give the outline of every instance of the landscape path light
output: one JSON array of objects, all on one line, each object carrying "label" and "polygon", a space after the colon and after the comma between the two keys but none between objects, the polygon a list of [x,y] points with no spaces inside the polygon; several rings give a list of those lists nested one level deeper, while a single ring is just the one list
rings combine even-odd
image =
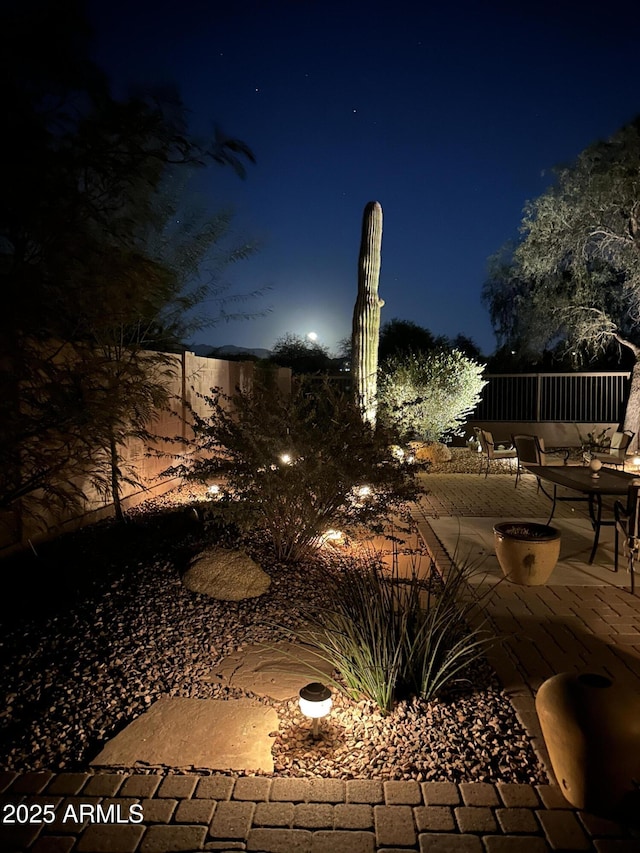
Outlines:
[{"label": "landscape path light", "polygon": [[306,716],[313,719],[312,737],[316,740],[319,736],[318,730],[319,724],[319,720],[329,714],[332,706],[331,692],[328,687],[318,682],[313,682],[303,687],[299,692],[299,704],[301,712]]},{"label": "landscape path light", "polygon": [[361,507],[364,506],[367,500],[372,497],[373,491],[370,485],[360,485],[362,486],[357,486],[352,489],[350,495],[350,499],[353,505],[357,507]]},{"label": "landscape path light", "polygon": [[336,544],[341,543],[344,539],[344,534],[342,531],[334,529],[329,529],[322,534],[321,534],[318,540],[318,545],[324,545],[328,543],[332,543]]}]

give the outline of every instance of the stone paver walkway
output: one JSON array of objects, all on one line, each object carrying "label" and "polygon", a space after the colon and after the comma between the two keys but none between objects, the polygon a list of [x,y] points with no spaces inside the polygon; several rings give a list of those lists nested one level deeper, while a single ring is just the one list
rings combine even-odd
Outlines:
[{"label": "stone paver walkway", "polygon": [[[534,747],[550,778],[555,781],[535,709],[535,694],[544,680],[560,672],[593,672],[603,674],[640,692],[640,597],[616,586],[573,586],[550,585],[530,587],[501,583],[483,603],[482,619],[487,617],[501,642],[491,649],[488,655],[520,719],[532,738]],[[487,480],[473,475],[436,475],[425,478],[430,492],[423,500],[417,518],[420,531],[430,553],[443,570],[450,564],[450,557],[428,521],[450,515],[513,518],[547,517],[550,501],[537,491],[534,477],[525,474],[516,490],[512,476],[491,474]],[[578,503],[558,504],[556,518],[566,520],[586,515],[586,509]],[[640,852],[640,836],[636,832],[635,844]]]},{"label": "stone paver walkway", "polygon": [[[546,851],[589,851],[593,853],[640,853],[639,832],[570,807],[555,784],[544,786],[397,782],[184,775],[89,773],[4,773],[0,773],[0,852],[51,853],[165,853],[169,851],[244,850],[271,853],[383,853],[413,850],[422,853],[542,853]],[[505,583],[487,606],[487,613],[503,640],[492,654],[492,662],[543,760],[548,764],[533,704],[536,689],[545,678],[557,671],[599,667],[608,674],[640,679],[640,596],[605,587],[514,587]],[[525,478],[515,491],[513,475],[492,474],[488,477],[457,475],[428,475],[429,492],[419,512],[420,531],[432,556],[445,568],[449,557],[428,523],[433,515],[544,516],[547,501],[536,493],[534,480]],[[559,507],[559,513],[572,513],[568,505]]]},{"label": "stone paver walkway", "polygon": [[49,807],[40,817],[54,816],[52,824],[32,822],[1,827],[0,848],[4,852],[28,850],[40,853],[162,853],[166,851],[243,850],[273,853],[380,853],[414,849],[423,853],[543,853],[547,851],[597,851],[601,853],[638,853],[638,842],[611,822],[569,809],[554,785],[533,786],[512,784],[385,782],[361,780],[302,779],[224,776],[39,773],[16,775],[4,772],[0,777],[4,805],[21,804],[35,818],[37,808]]},{"label": "stone paver walkway", "polygon": [[[490,617],[506,651],[506,656],[496,662],[498,673],[506,687],[519,687],[533,695],[543,680],[560,671],[583,671],[587,666],[612,678],[635,682],[640,690],[640,594],[632,595],[625,589],[612,586],[545,586],[527,587],[504,583],[498,586],[486,605],[486,614]],[[513,477],[492,474],[487,481],[471,475],[456,475],[445,478],[441,475],[428,480],[430,492],[421,505],[418,521],[420,531],[431,554],[440,566],[446,567],[450,557],[429,524],[429,517],[450,514],[451,505],[459,507],[456,515],[483,515],[511,518],[543,517],[550,503],[536,492],[534,478],[526,474],[516,491],[513,487]],[[577,512],[574,504],[559,504],[557,513],[558,518],[569,518]],[[484,501],[477,494],[478,480],[484,482]],[[475,492],[476,502],[469,508],[468,492]],[[462,492],[465,500],[456,501],[456,496]]]}]

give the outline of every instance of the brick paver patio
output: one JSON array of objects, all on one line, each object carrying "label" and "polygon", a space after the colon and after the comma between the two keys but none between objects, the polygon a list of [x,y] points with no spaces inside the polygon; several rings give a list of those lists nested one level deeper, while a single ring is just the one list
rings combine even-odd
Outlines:
[{"label": "brick paver patio", "polygon": [[[546,851],[590,851],[594,853],[639,853],[640,833],[570,807],[556,785],[391,782],[249,777],[91,773],[24,773],[0,772],[0,792],[3,810],[0,831],[0,851],[46,853],[162,853],[166,851],[243,850],[271,853],[380,853],[410,849],[422,853],[542,853]],[[541,681],[560,670],[596,670],[640,680],[640,597],[609,587],[516,587],[503,583],[487,605],[487,614],[504,641],[492,653],[492,662],[552,778],[532,701]],[[418,513],[420,530],[430,553],[444,567],[449,557],[430,526],[429,518],[447,515],[544,517],[549,505],[536,491],[534,481],[526,476],[515,491],[513,475],[492,474],[488,477],[457,475],[426,475],[429,492]],[[94,822],[99,813],[111,815],[111,823]],[[558,513],[572,513],[572,508],[561,506]],[[20,821],[10,824],[6,819],[12,815]]]},{"label": "brick paver patio", "polygon": [[[89,774],[0,773],[2,804],[21,804],[29,809],[47,804],[54,808],[55,820],[52,824],[30,823],[1,826],[0,849],[5,852],[28,850],[38,853],[104,853],[164,853],[168,851],[245,850],[269,853],[351,853],[399,850],[493,853],[497,851],[524,853],[553,850],[597,851],[601,853],[637,853],[639,841],[612,822],[570,809],[555,786],[506,784],[334,781],[328,797],[314,779],[260,779],[246,800],[248,778],[180,776],[180,786],[173,791],[164,777],[98,774],[107,778],[111,791],[109,796],[97,796],[91,791],[97,776]],[[99,805],[105,815],[114,806],[110,824],[91,822]],[[127,822],[133,805],[138,803],[145,818],[142,823]],[[281,799],[278,786],[286,781],[286,800]],[[77,821],[80,805],[84,806],[84,820]]]}]

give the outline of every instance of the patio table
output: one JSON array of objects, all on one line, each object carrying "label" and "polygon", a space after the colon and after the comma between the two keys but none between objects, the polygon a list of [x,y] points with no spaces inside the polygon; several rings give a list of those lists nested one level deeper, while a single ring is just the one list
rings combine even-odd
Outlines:
[{"label": "patio table", "polygon": [[[638,475],[605,468],[600,469],[598,477],[594,477],[590,468],[581,466],[543,466],[527,465],[527,470],[536,476],[541,490],[553,502],[547,525],[553,518],[557,503],[563,501],[588,501],[590,521],[594,531],[594,540],[588,564],[593,564],[598,545],[601,526],[615,526],[615,519],[602,519],[602,498],[607,496],[614,497],[626,496],[630,482]],[[558,495],[558,486],[580,493],[581,496]],[[553,484],[553,494],[549,494],[545,487],[544,483]]]}]

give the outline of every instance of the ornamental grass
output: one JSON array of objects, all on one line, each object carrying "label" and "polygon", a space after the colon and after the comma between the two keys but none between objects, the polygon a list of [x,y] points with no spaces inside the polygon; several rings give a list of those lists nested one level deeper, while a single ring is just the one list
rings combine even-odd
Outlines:
[{"label": "ornamental grass", "polygon": [[383,714],[391,712],[396,702],[414,696],[429,700],[440,696],[448,689],[465,681],[472,665],[482,657],[493,637],[477,619],[480,598],[466,582],[473,570],[468,567],[453,567],[442,577],[431,560],[425,569],[421,556],[413,560],[409,577],[401,576],[396,548],[391,569],[385,566],[377,555],[372,555],[365,559],[347,561],[342,571],[328,578],[327,600],[333,602],[328,606],[305,614],[305,627],[296,631],[297,638],[315,649],[318,658],[330,664],[337,675],[330,680],[335,688],[357,700],[365,698],[375,703]]}]

